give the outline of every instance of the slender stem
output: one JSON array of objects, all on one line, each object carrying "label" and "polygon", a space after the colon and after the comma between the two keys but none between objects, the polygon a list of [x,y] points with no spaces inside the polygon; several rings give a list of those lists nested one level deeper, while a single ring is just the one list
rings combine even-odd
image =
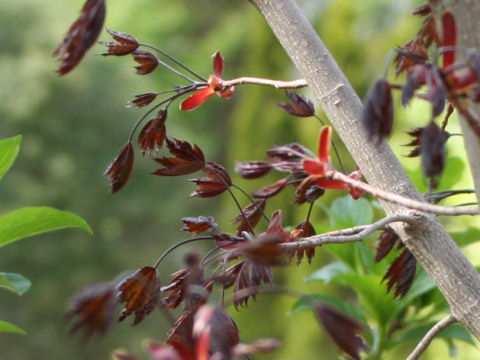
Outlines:
[{"label": "slender stem", "polygon": [[131,131],[129,138],[129,142],[131,142],[134,134],[139,126],[143,121],[149,115],[155,110],[166,103],[170,103],[167,106],[167,107],[175,100],[179,97],[190,92],[199,88],[201,84],[196,83],[196,84],[180,88],[181,90],[176,93],[168,98],[163,100],[159,103],[154,106],[145,113],[135,124]]},{"label": "slender stem", "polygon": [[306,222],[310,222],[309,221],[312,211],[314,204],[314,202],[311,202],[307,213]]},{"label": "slender stem", "polygon": [[212,167],[206,166],[205,169],[214,173],[219,180],[223,183],[227,190],[230,194],[241,214],[245,220],[246,223],[250,231],[254,236],[256,234],[255,233],[252,226],[249,221],[235,195],[231,189],[231,187],[223,178],[222,174],[221,174]]},{"label": "slender stem", "polygon": [[164,67],[171,71],[180,77],[194,84],[197,83],[197,82],[186,75],[177,70],[165,62],[157,58],[158,62]]},{"label": "slender stem", "polygon": [[453,323],[458,322],[453,315],[449,315],[434,325],[427,333],[417,345],[413,352],[408,356],[407,360],[416,360],[420,357],[430,344],[435,337],[443,330]]},{"label": "slender stem", "polygon": [[438,215],[458,216],[463,215],[479,215],[480,213],[478,206],[466,208],[460,208],[436,205],[416,200],[397,194],[382,190],[358,180],[353,179],[337,171],[333,171],[324,176],[329,179],[339,181],[344,183],[351,187],[364,191],[376,197],[381,199],[407,208]]},{"label": "slender stem", "polygon": [[232,187],[236,188],[250,200],[252,204],[254,204],[259,211],[268,223],[270,222],[270,219],[261,208],[257,203],[257,201],[251,197],[248,193],[239,186],[235,184],[232,184]]},{"label": "slender stem", "polygon": [[[310,237],[304,238],[300,241],[280,244],[284,249],[297,250],[316,247],[322,245],[336,243],[334,244],[344,243],[359,242],[377,230],[382,229],[387,225],[394,222],[398,222],[415,223],[419,221],[418,217],[414,215],[394,215],[382,219],[370,225],[357,228],[362,230],[353,234],[343,234],[339,235],[332,232],[324,234],[316,235]],[[350,229],[341,230],[345,232],[349,231],[353,232],[354,227]]]},{"label": "slender stem", "polygon": [[154,46],[142,43],[140,45],[154,50],[163,55],[181,67],[185,70],[199,79],[207,83],[207,79],[202,76],[198,74],[194,71],[172,56],[166,52]]},{"label": "slender stem", "polygon": [[153,266],[156,270],[165,257],[169,254],[174,250],[183,245],[193,242],[203,240],[213,240],[212,236],[199,236],[197,237],[190,238],[182,241],[173,245],[165,251],[164,252],[158,259]]},{"label": "slender stem", "polygon": [[226,88],[238,85],[242,85],[249,84],[266,86],[273,87],[277,89],[296,89],[303,88],[308,86],[307,82],[303,79],[301,79],[290,81],[282,81],[262,78],[248,77],[241,77],[236,79],[228,80],[219,80],[219,84],[222,88]]},{"label": "slender stem", "polygon": [[448,197],[461,194],[471,194],[475,192],[473,189],[462,189],[460,190],[449,190],[436,192],[431,194],[431,199],[433,203],[437,203],[442,200]]},{"label": "slender stem", "polygon": [[[448,104],[447,111],[441,125],[441,129],[444,131],[448,123],[448,121],[450,117],[454,110],[454,108],[452,104]],[[449,136],[452,136],[454,134],[449,134]]]}]

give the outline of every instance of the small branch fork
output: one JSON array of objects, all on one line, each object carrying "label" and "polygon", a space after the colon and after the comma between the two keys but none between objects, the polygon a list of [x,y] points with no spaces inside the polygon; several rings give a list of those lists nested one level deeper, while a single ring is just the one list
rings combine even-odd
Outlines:
[{"label": "small branch fork", "polygon": [[443,319],[434,325],[427,333],[418,344],[412,353],[408,356],[407,360],[416,360],[420,357],[430,344],[435,337],[443,330],[449,326],[457,321],[453,315],[449,315],[449,316]]},{"label": "small branch fork", "polygon": [[358,180],[353,179],[337,171],[326,173],[325,178],[342,182],[353,188],[364,191],[380,199],[412,209],[427,213],[430,213],[438,215],[456,216],[465,215],[479,215],[480,211],[478,206],[468,207],[453,207],[436,205],[405,197],[397,194],[382,190]]},{"label": "small branch fork", "polygon": [[326,233],[305,238],[297,242],[283,243],[281,245],[284,249],[298,250],[320,246],[326,244],[341,244],[361,241],[374,232],[378,230],[383,229],[389,224],[395,222],[403,222],[411,224],[417,223],[420,220],[420,216],[414,214],[412,215],[393,215],[382,219],[370,225],[358,226],[352,228],[339,230]]}]

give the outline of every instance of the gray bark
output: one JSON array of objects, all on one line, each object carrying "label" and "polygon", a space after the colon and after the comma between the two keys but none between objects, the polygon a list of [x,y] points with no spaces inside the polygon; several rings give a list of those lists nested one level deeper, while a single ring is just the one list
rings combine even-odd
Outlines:
[{"label": "gray bark", "polygon": [[[459,47],[474,50],[478,52],[480,49],[480,2],[476,0],[430,0],[429,2],[435,13],[437,19],[440,19],[442,12],[447,9],[452,11],[456,20],[457,30],[457,39]],[[473,178],[477,199],[480,199],[480,139],[472,129],[470,125],[464,118],[460,116],[460,122],[464,139],[465,148],[467,153]],[[476,119],[480,119],[480,105],[470,105],[469,110]],[[457,58],[465,57],[463,53],[459,51]],[[437,20],[438,24],[441,21]]]},{"label": "gray bark", "polygon": [[[319,103],[365,176],[368,182],[376,187],[416,199],[422,199],[422,195],[416,189],[386,142],[377,147],[367,140],[367,136],[360,122],[362,104],[359,98],[331,55],[297,5],[294,0],[250,0],[259,10],[301,74],[306,80]],[[435,217],[423,214],[419,226],[409,226],[402,223],[392,226],[409,249],[432,277],[447,300],[456,319],[464,324],[480,340],[480,276]],[[383,202],[383,207],[388,215],[409,213],[409,210],[394,204]]]}]

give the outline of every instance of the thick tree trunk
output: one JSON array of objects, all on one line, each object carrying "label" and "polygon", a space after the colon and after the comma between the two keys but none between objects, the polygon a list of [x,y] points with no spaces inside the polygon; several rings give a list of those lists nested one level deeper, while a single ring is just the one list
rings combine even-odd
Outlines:
[{"label": "thick tree trunk", "polygon": [[[249,0],[257,7],[292,60],[313,91],[316,98],[370,184],[382,189],[392,191],[416,199],[422,199],[421,195],[414,186],[386,142],[378,147],[367,141],[367,136],[360,122],[362,103],[346,78],[316,33],[298,7],[294,0]],[[434,216],[423,215],[417,227],[400,224],[393,226],[405,244],[432,277],[449,303],[453,315],[468,328],[480,340],[480,276]],[[408,213],[408,209],[384,201],[383,206],[388,215]]]},{"label": "thick tree trunk", "polygon": [[[440,19],[444,10],[452,11],[456,20],[458,40],[458,46],[461,48],[471,49],[478,52],[480,49],[480,2],[469,0],[430,0],[429,2],[434,12],[437,19]],[[464,118],[460,116],[460,121],[464,137],[464,141],[473,177],[477,198],[480,199],[480,138],[473,130],[468,122]],[[475,118],[480,120],[480,105],[471,105],[468,110]],[[465,58],[465,54],[459,51],[457,58]],[[441,21],[437,20],[438,24]]]}]

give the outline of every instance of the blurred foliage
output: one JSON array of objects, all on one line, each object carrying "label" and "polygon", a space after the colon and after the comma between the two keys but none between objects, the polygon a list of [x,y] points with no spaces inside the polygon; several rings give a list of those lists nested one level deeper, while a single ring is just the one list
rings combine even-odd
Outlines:
[{"label": "blurred foliage", "polygon": [[[0,340],[0,359],[107,358],[110,351],[120,346],[141,355],[141,340],[147,337],[162,341],[168,328],[167,322],[158,311],[134,329],[125,323],[117,324],[104,339],[85,344],[67,335],[68,324],[63,316],[67,299],[76,291],[95,282],[104,281],[153,263],[164,249],[186,236],[179,232],[182,216],[214,215],[226,231],[236,211],[226,195],[221,199],[185,199],[194,187],[184,180],[148,176],[156,167],[155,163],[138,155],[131,181],[119,194],[110,195],[102,173],[125,141],[133,124],[143,112],[122,107],[134,94],[171,88],[180,80],[162,68],[146,78],[134,75],[132,59],[94,57],[105,49],[96,45],[74,72],[62,79],[54,75],[56,64],[51,55],[79,11],[83,1],[19,0],[3,3],[0,18],[2,22],[0,64],[2,138],[23,133],[24,140],[20,158],[3,181],[0,191],[1,213],[26,205],[46,205],[72,211],[84,217],[94,231],[93,236],[73,231],[44,235],[43,242],[27,241],[4,249],[0,258],[3,269],[24,274],[34,282],[31,291],[20,299],[9,294],[0,296],[0,316],[27,330],[28,336],[1,335]],[[115,30],[131,33],[144,43],[151,43],[171,53],[205,76],[211,73],[211,54],[220,49],[225,58],[224,78],[252,76],[292,79],[298,76],[286,55],[259,14],[247,1],[183,0],[118,0],[108,3],[106,26]],[[273,89],[257,87],[239,87],[230,101],[215,97],[193,112],[170,111],[167,128],[170,135],[199,144],[209,159],[222,163],[232,172],[235,160],[243,161],[263,158],[265,151],[274,145],[299,141],[314,149],[319,126],[316,119],[295,119],[286,115],[274,103],[285,100],[285,95]],[[381,74],[387,51],[410,40],[421,22],[408,14],[420,1],[326,0],[303,0],[299,2],[362,98],[374,79]],[[323,359],[336,359],[337,351],[308,312],[289,314],[294,300],[265,294],[245,310],[232,311],[245,342],[260,337],[279,337],[285,348],[264,359],[316,359],[321,351]],[[309,293],[318,292],[352,300],[352,292],[341,287],[319,283],[303,283],[300,279],[331,260],[331,255],[319,248],[313,265],[304,264],[274,273],[276,281]],[[304,218],[308,208],[290,206],[292,195],[287,192],[282,199],[270,202],[267,213],[286,205],[283,224],[296,224]],[[182,266],[182,249],[170,255],[159,271],[164,278]],[[422,113],[415,105],[407,111],[401,111],[395,127],[402,131],[417,124],[411,112]],[[398,146],[409,141],[403,134],[391,140],[400,155],[406,151]],[[319,226],[328,222],[321,209],[316,209],[312,217]],[[446,349],[434,346],[424,357],[435,359]],[[234,181],[250,190],[261,186],[260,182],[249,183],[234,177]],[[409,347],[391,355],[391,359],[403,358]],[[324,200],[328,204],[339,194],[333,190]],[[470,350],[459,348],[461,359],[468,359]],[[351,170],[355,166],[350,159],[347,164]]]}]

